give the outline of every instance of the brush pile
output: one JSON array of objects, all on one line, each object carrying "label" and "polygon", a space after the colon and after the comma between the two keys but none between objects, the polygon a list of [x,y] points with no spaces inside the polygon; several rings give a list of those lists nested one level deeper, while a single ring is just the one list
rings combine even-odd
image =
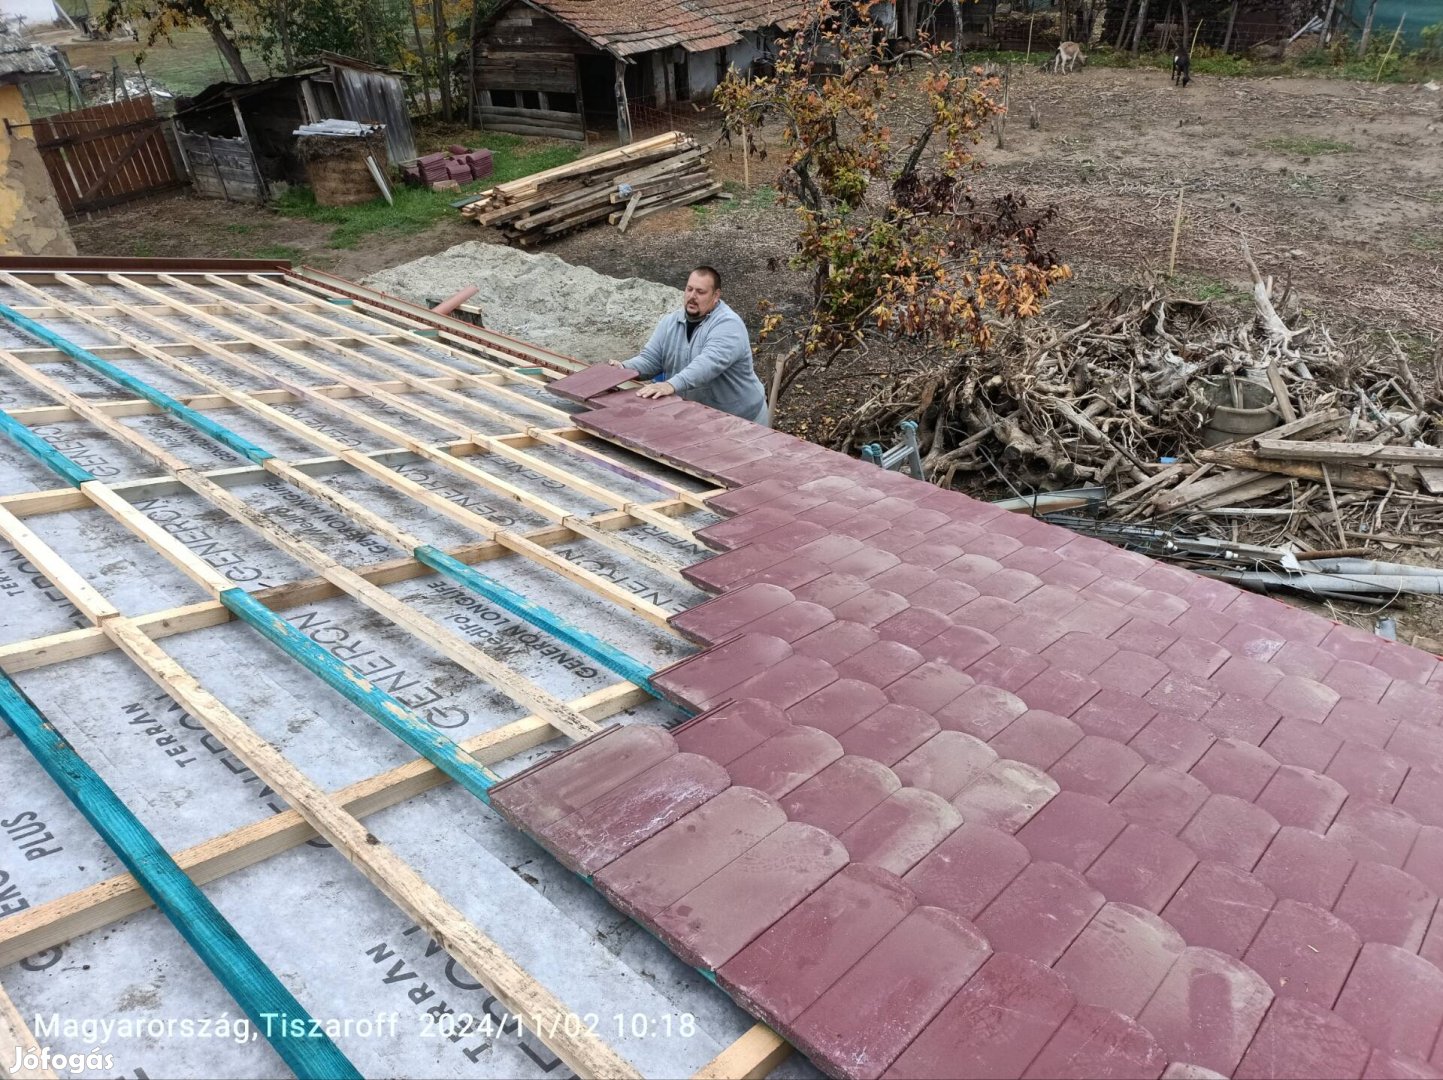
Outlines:
[{"label": "brush pile", "polygon": [[[1079,325],[1063,329],[1038,320],[1004,329],[988,354],[969,357],[948,370],[920,370],[890,382],[835,436],[845,446],[890,434],[899,420],[916,420],[927,477],[989,497],[1024,495],[1035,513],[1063,515],[1063,523],[1135,547],[1188,560],[1199,559],[1198,546],[1177,548],[1178,537],[1224,540],[1222,547],[1201,544],[1204,559],[1247,545],[1302,559],[1356,559],[1371,553],[1443,546],[1443,346],[1429,360],[1408,357],[1396,340],[1336,343],[1325,325],[1274,305],[1272,282],[1263,278],[1244,249],[1253,280],[1254,311],[1170,294],[1157,284],[1111,298]],[[1401,591],[1443,591],[1442,573],[1432,583]],[[1254,568],[1261,558],[1252,550],[1243,561]]]},{"label": "brush pile", "polygon": [[698,202],[721,193],[722,186],[712,175],[707,160],[708,151],[689,136],[675,131],[490,188],[459,207],[463,215],[484,226],[497,226],[510,244],[531,248],[552,237],[605,220],[624,232],[631,222],[663,209]]}]

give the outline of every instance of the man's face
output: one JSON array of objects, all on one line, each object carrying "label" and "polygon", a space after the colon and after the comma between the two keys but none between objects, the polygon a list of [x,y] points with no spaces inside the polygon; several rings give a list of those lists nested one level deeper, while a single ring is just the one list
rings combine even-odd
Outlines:
[{"label": "man's face", "polygon": [[719,300],[719,289],[715,288],[713,279],[709,274],[693,272],[689,277],[685,289],[685,309],[688,316],[695,318],[709,314]]}]

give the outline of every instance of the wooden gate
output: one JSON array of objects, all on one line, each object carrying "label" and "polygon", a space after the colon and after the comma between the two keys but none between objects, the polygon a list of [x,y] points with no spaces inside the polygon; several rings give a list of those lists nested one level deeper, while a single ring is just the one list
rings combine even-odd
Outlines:
[{"label": "wooden gate", "polygon": [[156,115],[151,97],[111,103],[37,119],[33,122],[37,143],[65,216],[72,217],[182,186],[188,182],[177,168],[162,128],[167,121]]}]

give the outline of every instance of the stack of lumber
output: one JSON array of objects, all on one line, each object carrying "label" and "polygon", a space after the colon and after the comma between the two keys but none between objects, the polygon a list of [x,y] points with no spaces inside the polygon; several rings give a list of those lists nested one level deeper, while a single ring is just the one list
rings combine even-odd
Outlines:
[{"label": "stack of lumber", "polygon": [[484,226],[498,226],[509,243],[528,248],[558,235],[605,220],[625,231],[631,222],[659,210],[701,201],[719,194],[723,186],[714,179],[707,161],[708,151],[689,136],[675,131],[490,188],[460,207],[463,215]]}]

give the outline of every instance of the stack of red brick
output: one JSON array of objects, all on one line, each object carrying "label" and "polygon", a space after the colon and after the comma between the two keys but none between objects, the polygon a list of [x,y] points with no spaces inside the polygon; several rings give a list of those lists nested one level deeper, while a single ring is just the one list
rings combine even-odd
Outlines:
[{"label": "stack of red brick", "polygon": [[666,697],[701,714],[676,730],[614,728],[498,786],[493,805],[606,895],[834,1076],[1434,1076],[1443,1062],[1443,917],[1435,918],[1443,885],[1443,667],[1435,657],[1025,517],[1011,514],[674,398],[650,403],[609,390],[624,374],[588,371],[553,385],[594,405],[578,425],[732,488],[710,504],[729,517],[698,534],[723,552],[689,569],[690,579],[720,595],[673,620],[705,649],[654,679]]}]

